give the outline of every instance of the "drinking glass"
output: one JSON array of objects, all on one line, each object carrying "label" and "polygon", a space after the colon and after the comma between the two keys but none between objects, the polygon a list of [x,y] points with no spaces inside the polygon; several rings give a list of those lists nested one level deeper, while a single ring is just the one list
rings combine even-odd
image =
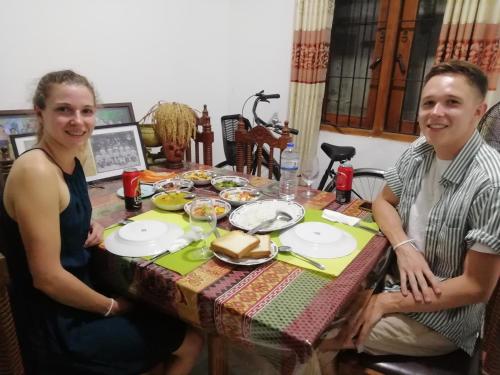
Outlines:
[{"label": "drinking glass", "polygon": [[307,198],[310,198],[313,194],[311,187],[312,184],[319,174],[319,164],[318,159],[315,155],[313,156],[307,156],[301,164],[301,176],[307,187],[307,189],[303,195]]},{"label": "drinking glass", "polygon": [[206,239],[215,231],[217,220],[215,207],[213,201],[208,198],[197,198],[191,202],[189,214],[191,229],[203,242],[202,247],[191,254],[194,259],[207,259],[212,257],[213,255],[212,251],[208,249],[207,243]]}]

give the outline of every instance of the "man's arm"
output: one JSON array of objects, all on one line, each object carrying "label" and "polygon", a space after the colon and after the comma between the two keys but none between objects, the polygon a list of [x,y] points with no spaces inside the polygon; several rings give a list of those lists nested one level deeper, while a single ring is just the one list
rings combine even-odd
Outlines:
[{"label": "man's arm", "polygon": [[367,308],[358,315],[352,324],[351,337],[358,337],[355,341],[358,348],[363,345],[372,328],[384,315],[393,313],[430,312],[454,308],[477,303],[486,303],[492,294],[500,276],[500,256],[495,254],[480,253],[469,249],[464,262],[464,271],[462,275],[441,282],[442,295],[431,295],[431,300],[427,303],[418,302],[412,295],[405,296],[398,292],[390,292],[382,293],[372,296]]},{"label": "man's arm", "polygon": [[[416,301],[421,301],[430,302],[432,298],[441,293],[439,282],[430,269],[428,264],[422,253],[414,248],[411,243],[406,243],[395,249],[400,276],[401,286],[401,291],[404,296],[408,296],[408,284],[410,285],[410,289]],[[401,219],[395,207],[399,204],[399,199],[387,185],[386,185],[373,204],[373,214],[377,223],[392,245],[393,247],[409,238],[403,229]]]}]

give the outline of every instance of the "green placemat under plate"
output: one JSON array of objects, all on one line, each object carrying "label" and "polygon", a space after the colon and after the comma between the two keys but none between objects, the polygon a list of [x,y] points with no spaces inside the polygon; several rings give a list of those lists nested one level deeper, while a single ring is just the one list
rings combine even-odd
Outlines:
[{"label": "green placemat under plate", "polygon": [[[190,244],[184,248],[172,254],[165,255],[154,262],[156,264],[176,272],[182,275],[186,275],[190,272],[209,260],[210,259],[194,259],[192,253],[201,246],[201,240]],[[135,221],[146,220],[156,220],[171,223],[178,225],[185,231],[189,226],[189,220],[186,214],[182,211],[174,212],[162,211],[155,209],[130,218]],[[105,238],[115,231],[119,229],[119,226],[111,226],[110,228],[105,230],[104,235]],[[216,237],[212,234],[207,240],[208,244]],[[219,229],[221,235],[226,234],[225,230]],[[144,257],[144,259],[148,259],[148,257]]]},{"label": "green placemat under plate", "polygon": [[[300,267],[305,268],[331,276],[338,276],[362,250],[374,235],[374,234],[362,229],[338,223],[334,223],[321,217],[322,213],[322,210],[306,209],[305,216],[303,222],[321,222],[331,225],[351,234],[357,240],[356,250],[344,257],[330,259],[318,258],[312,258],[327,267],[325,270],[321,270],[306,262],[292,255],[284,254],[279,253],[277,259]],[[270,237],[277,246],[282,245],[279,236],[280,232],[273,232]],[[378,229],[375,223],[369,225],[375,229]]]}]

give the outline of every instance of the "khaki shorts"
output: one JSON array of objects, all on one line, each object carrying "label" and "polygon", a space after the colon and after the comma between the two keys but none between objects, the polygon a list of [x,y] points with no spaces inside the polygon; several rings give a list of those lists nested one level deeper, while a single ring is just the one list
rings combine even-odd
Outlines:
[{"label": "khaki shorts", "polygon": [[383,317],[374,327],[365,343],[363,350],[365,352],[376,355],[395,354],[411,356],[431,356],[447,354],[457,349],[457,346],[445,337],[433,330],[403,314],[391,314]]}]

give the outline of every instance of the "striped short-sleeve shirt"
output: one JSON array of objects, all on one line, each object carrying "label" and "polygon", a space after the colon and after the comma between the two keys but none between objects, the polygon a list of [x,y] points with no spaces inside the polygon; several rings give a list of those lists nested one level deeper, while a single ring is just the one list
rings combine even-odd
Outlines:
[{"label": "striped short-sleeve shirt", "polygon": [[[443,192],[440,198],[430,211],[425,234],[425,244],[424,255],[433,273],[441,279],[457,277],[463,273],[465,253],[476,243],[485,245],[492,249],[496,254],[500,254],[500,154],[486,144],[476,131],[444,172],[439,182],[443,187]],[[397,208],[406,231],[411,206],[417,198],[422,180],[429,169],[435,155],[434,149],[421,137],[414,142],[387,173],[385,177],[388,185],[400,201]],[[413,313],[407,314],[414,319],[447,337],[459,347],[471,354],[482,323],[485,304],[475,304],[452,309],[433,312]]]}]

